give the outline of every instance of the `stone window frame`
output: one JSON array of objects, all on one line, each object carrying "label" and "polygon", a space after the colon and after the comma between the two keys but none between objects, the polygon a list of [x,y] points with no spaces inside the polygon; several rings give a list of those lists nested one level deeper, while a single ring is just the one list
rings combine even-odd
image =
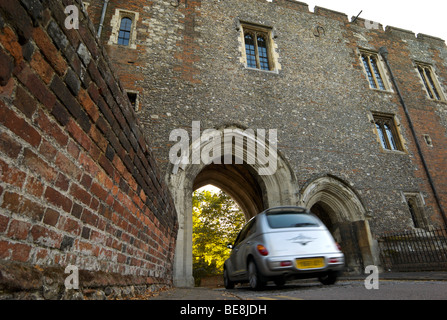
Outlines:
[{"label": "stone window frame", "polygon": [[425,202],[423,197],[420,192],[402,192],[403,199],[406,205],[412,221],[414,228],[422,228],[424,229],[428,227],[427,220],[425,214]]},{"label": "stone window frame", "polygon": [[[122,9],[115,9],[115,14],[113,15],[111,20],[112,32],[108,42],[109,45],[117,45],[124,48],[136,49],[137,29],[137,22],[139,18],[139,13]],[[127,18],[131,19],[132,23],[130,37],[128,45],[118,45],[118,38],[121,25],[122,18]]]},{"label": "stone window frame", "polygon": [[[416,71],[418,75],[423,88],[424,88],[427,96],[430,100],[440,102],[446,102],[445,95],[441,86],[439,82],[435,71],[432,65],[430,64],[418,61],[414,61],[414,66]],[[428,70],[429,76],[427,73]]]},{"label": "stone window frame", "polygon": [[[239,47],[241,54],[240,62],[246,69],[251,70],[255,70],[265,72],[278,73],[281,67],[278,61],[277,46],[274,40],[275,36],[274,28],[264,25],[237,20],[236,24],[236,28],[239,32],[239,41],[240,45]],[[267,50],[267,55],[269,66],[269,70],[265,70],[258,67],[254,68],[248,66],[246,50],[245,41],[245,37],[246,33],[259,34],[264,36],[266,40]],[[257,66],[259,66],[259,54],[256,58],[257,62]]]},{"label": "stone window frame", "polygon": [[[390,83],[388,75],[384,66],[384,62],[381,56],[378,52],[372,50],[361,48],[358,49],[358,54],[362,68],[366,77],[370,89],[380,92],[393,92],[392,87]],[[371,72],[373,68],[371,61],[371,56],[376,61],[377,71],[379,73],[380,79],[383,85],[383,89],[381,88],[375,72]],[[363,61],[363,56],[369,56],[368,63],[370,70],[368,71],[365,66],[364,59]],[[372,85],[371,80],[371,76],[374,83],[374,86]],[[372,73],[370,78],[368,72]]]},{"label": "stone window frame", "polygon": [[[370,117],[370,121],[374,126],[374,131],[377,137],[377,140],[381,146],[382,150],[387,152],[400,153],[406,153],[404,141],[399,129],[400,123],[394,114],[391,114],[379,112],[371,112]],[[392,142],[389,138],[388,132],[390,132],[392,137],[394,141],[394,148]],[[387,131],[384,124],[387,124],[389,128],[389,131]],[[378,125],[381,129],[381,132],[377,127]]]}]

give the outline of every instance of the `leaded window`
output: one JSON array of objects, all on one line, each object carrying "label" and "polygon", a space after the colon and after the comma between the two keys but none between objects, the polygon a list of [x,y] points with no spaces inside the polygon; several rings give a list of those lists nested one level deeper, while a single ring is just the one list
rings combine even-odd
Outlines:
[{"label": "leaded window", "polygon": [[395,125],[394,118],[393,116],[374,115],[374,120],[377,132],[383,149],[397,151],[403,151],[402,145],[400,141],[397,129]]},{"label": "leaded window", "polygon": [[431,66],[422,64],[417,64],[417,69],[421,78],[423,82],[428,95],[430,99],[439,100],[443,100],[442,94],[440,88],[433,71],[432,70]]},{"label": "leaded window", "polygon": [[252,68],[263,70],[270,70],[272,69],[270,53],[269,46],[269,33],[256,30],[244,30],[244,37],[245,47],[246,61],[247,67]]},{"label": "leaded window", "polygon": [[380,68],[377,54],[368,52],[361,52],[361,57],[368,79],[371,88],[381,90],[387,90],[382,73]]}]

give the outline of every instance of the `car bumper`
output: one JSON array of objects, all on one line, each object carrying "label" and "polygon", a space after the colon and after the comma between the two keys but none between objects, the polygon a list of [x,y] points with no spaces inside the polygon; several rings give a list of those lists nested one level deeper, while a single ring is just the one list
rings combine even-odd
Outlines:
[{"label": "car bumper", "polygon": [[[322,273],[329,271],[335,271],[339,272],[343,271],[345,264],[344,254],[340,253],[329,253],[329,254],[306,256],[289,256],[271,257],[267,258],[263,261],[258,263],[259,268],[262,274],[269,277],[306,274]],[[307,265],[298,264],[298,261],[304,260],[311,262]],[[316,261],[319,262],[313,265],[311,261]]]}]

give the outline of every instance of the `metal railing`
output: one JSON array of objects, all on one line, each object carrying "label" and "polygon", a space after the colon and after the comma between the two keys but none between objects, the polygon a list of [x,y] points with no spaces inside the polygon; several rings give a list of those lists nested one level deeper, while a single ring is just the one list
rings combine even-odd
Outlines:
[{"label": "metal railing", "polygon": [[392,233],[383,234],[378,240],[382,265],[385,270],[402,272],[431,271],[447,271],[447,229],[437,229],[432,231],[420,230],[416,230],[397,233]]}]

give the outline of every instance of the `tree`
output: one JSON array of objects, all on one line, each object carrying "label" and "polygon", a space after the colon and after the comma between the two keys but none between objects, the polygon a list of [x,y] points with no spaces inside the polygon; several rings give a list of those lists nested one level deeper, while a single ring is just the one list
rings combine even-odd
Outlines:
[{"label": "tree", "polygon": [[194,277],[199,280],[205,275],[217,275],[222,273],[225,260],[229,257],[230,252],[226,245],[233,243],[238,233],[241,229],[245,222],[245,216],[231,197],[222,192],[215,193],[206,191],[195,191],[193,195],[193,263]]}]

